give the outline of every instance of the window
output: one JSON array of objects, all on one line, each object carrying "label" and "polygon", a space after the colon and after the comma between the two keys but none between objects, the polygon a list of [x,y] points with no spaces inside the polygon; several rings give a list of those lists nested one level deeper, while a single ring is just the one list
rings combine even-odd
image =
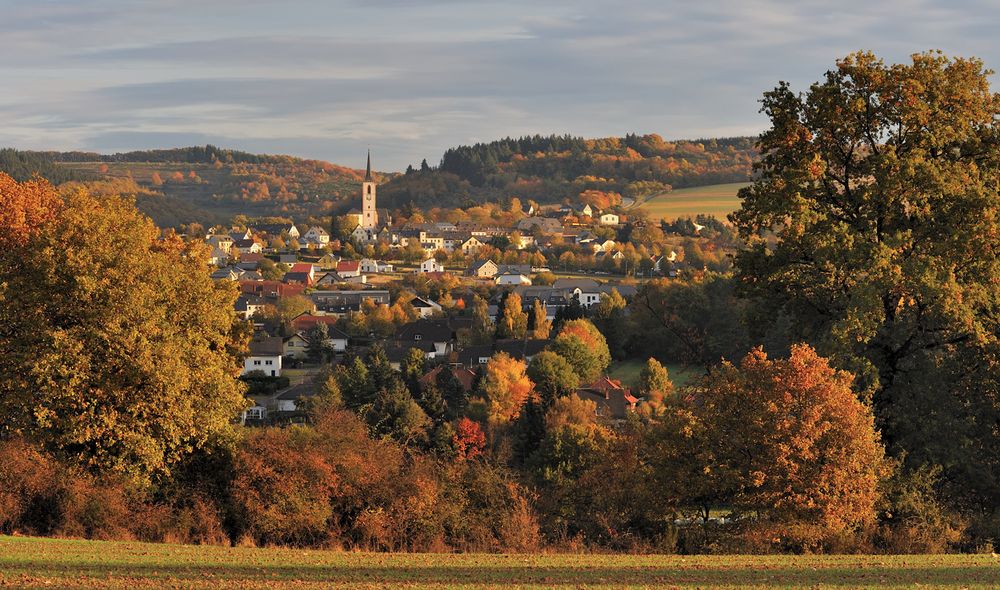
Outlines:
[{"label": "window", "polygon": [[256,367],[257,366],[261,365],[261,361],[259,360],[254,360],[253,363]]},{"label": "window", "polygon": [[268,366],[270,366],[274,363],[270,360],[268,360],[264,363]]},{"label": "window", "polygon": [[423,340],[422,339],[422,334],[415,334],[414,336],[414,340],[417,341]]}]

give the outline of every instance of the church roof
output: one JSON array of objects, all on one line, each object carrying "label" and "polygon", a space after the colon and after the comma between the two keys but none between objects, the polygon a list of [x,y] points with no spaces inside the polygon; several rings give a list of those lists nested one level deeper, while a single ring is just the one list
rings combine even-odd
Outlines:
[{"label": "church roof", "polygon": [[367,162],[366,171],[365,181],[372,181],[371,170],[371,165],[370,150],[368,150]]}]

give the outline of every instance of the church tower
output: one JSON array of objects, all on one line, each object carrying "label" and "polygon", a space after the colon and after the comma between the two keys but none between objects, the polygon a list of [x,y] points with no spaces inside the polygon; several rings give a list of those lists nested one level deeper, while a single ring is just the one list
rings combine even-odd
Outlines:
[{"label": "church tower", "polygon": [[376,206],[376,186],[371,174],[371,158],[369,149],[368,153],[366,173],[365,178],[362,184],[362,215],[361,226],[365,229],[376,229],[378,226],[378,214]]}]

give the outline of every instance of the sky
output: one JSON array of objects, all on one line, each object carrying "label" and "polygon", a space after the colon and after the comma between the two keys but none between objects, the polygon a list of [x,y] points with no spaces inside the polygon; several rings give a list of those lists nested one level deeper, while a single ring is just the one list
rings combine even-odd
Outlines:
[{"label": "sky", "polygon": [[0,0],[0,147],[104,152],[210,144],[259,153],[282,153],[362,168],[367,148],[373,151],[373,168],[398,171],[425,158],[434,165],[448,147],[511,136],[555,133],[594,137],[654,132],[671,139],[757,134],[767,125],[758,106],[761,93],[785,79],[801,91],[848,53],[865,48],[892,62],[906,61],[911,53],[938,48],[950,55],[976,56],[1000,70],[1000,4],[995,0],[811,0],[489,1],[469,0],[286,0],[279,2],[247,0]]}]

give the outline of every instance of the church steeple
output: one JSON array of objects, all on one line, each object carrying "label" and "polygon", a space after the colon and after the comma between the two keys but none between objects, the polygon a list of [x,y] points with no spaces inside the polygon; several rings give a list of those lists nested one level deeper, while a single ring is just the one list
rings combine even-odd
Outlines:
[{"label": "church steeple", "polygon": [[362,204],[361,225],[364,229],[373,230],[378,227],[378,212],[376,206],[376,185],[372,177],[371,170],[371,165],[370,148],[368,152],[365,180],[362,183]]}]

